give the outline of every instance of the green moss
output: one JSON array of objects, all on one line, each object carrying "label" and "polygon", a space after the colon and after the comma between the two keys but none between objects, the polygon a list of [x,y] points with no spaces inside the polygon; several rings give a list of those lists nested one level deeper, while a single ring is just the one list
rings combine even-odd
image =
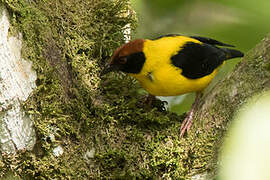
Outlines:
[{"label": "green moss", "polygon": [[269,63],[269,47],[270,39],[268,36],[252,50],[246,54],[241,63],[238,64],[233,72],[229,74],[226,78],[221,81],[212,89],[208,93],[204,95],[204,100],[199,107],[196,113],[196,117],[190,133],[185,142],[189,142],[190,146],[186,145],[185,151],[190,153],[188,160],[192,168],[190,169],[191,173],[201,173],[206,171],[210,171],[210,175],[209,179],[213,179],[218,163],[218,156],[224,135],[230,124],[235,114],[238,110],[240,106],[244,104],[248,98],[253,96],[265,90],[269,90],[270,86],[269,80],[270,76],[269,72],[267,68]]},{"label": "green moss", "polygon": [[[8,8],[12,25],[11,34],[20,31],[23,35],[23,46],[22,53],[24,58],[33,62],[33,67],[38,76],[36,90],[24,105],[25,110],[33,118],[38,139],[33,151],[23,151],[14,156],[4,156],[0,162],[0,177],[10,172],[16,174],[23,179],[63,179],[126,178],[152,179],[161,178],[186,179],[187,175],[193,171],[194,167],[201,169],[208,167],[206,163],[210,158],[207,153],[207,149],[214,145],[204,140],[210,136],[214,140],[214,135],[210,134],[190,136],[186,139],[180,139],[180,126],[183,118],[164,110],[163,103],[156,101],[153,109],[145,110],[142,106],[143,96],[138,91],[139,87],[134,79],[118,74],[113,74],[100,78],[99,73],[106,60],[119,45],[124,43],[123,30],[126,24],[131,24],[133,29],[136,23],[134,15],[123,16],[129,8],[127,0],[91,0],[87,1],[79,0],[54,1],[40,0],[36,1],[20,0],[5,0],[4,4]],[[64,150],[64,154],[59,157],[53,156],[53,149],[60,144]],[[85,158],[85,153],[94,148],[96,153],[94,158]],[[202,140],[197,142],[202,144],[193,143],[196,136],[202,136]]]}]

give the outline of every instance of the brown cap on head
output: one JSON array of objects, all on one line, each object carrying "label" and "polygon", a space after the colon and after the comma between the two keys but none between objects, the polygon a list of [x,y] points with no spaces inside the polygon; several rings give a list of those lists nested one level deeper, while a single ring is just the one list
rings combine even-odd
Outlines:
[{"label": "brown cap on head", "polygon": [[104,68],[101,74],[103,75],[108,73],[112,71],[116,71],[121,70],[127,62],[128,56],[138,53],[143,52],[144,40],[142,39],[135,39],[137,40],[130,41],[130,42],[123,45],[117,49],[116,49],[111,58],[111,59]]},{"label": "brown cap on head", "polygon": [[131,41],[123,45],[114,51],[113,55],[109,63],[110,64],[118,63],[116,61],[122,57],[125,57],[131,54],[138,52],[142,52],[143,50],[143,45],[145,40],[141,39],[138,39]]}]

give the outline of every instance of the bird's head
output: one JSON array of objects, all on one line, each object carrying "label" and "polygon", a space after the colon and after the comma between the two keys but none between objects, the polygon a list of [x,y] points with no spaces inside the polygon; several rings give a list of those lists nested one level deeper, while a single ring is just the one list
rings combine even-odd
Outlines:
[{"label": "bird's head", "polygon": [[143,52],[144,39],[138,39],[136,40],[135,40],[125,44],[117,49],[112,56],[111,59],[105,67],[102,73],[103,74],[105,74],[114,71],[121,71],[127,73],[132,73],[136,74],[140,72],[142,68],[145,61],[145,56]]}]

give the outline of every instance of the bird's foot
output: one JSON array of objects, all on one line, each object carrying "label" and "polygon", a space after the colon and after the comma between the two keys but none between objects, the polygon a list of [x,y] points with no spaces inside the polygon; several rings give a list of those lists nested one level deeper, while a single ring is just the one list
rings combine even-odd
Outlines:
[{"label": "bird's foot", "polygon": [[187,115],[187,116],[182,123],[180,131],[180,137],[183,137],[186,132],[188,132],[192,124],[192,120],[194,115],[194,113],[192,109]]},{"label": "bird's foot", "polygon": [[140,104],[139,103],[139,107],[141,107],[149,111],[150,110],[155,107],[156,108],[160,111],[164,111],[166,110],[165,105],[166,107],[167,103],[166,101],[162,101],[159,99],[158,99],[153,95],[149,94],[148,96],[144,97]]},{"label": "bird's foot", "polygon": [[145,100],[144,104],[148,106],[148,107],[152,107],[153,103],[156,99],[156,97],[150,94],[145,98]]},{"label": "bird's foot", "polygon": [[201,99],[202,95],[202,93],[198,92],[196,96],[195,100],[191,108],[191,109],[188,113],[186,117],[182,123],[180,131],[180,137],[183,137],[186,132],[188,132],[192,124],[192,121],[194,117],[194,112],[196,112],[197,108],[198,105]]},{"label": "bird's foot", "polygon": [[137,106],[137,107],[147,109],[145,110],[150,110],[152,107],[153,101],[155,100],[155,96],[150,95],[146,95],[148,96],[145,96],[138,101]]}]

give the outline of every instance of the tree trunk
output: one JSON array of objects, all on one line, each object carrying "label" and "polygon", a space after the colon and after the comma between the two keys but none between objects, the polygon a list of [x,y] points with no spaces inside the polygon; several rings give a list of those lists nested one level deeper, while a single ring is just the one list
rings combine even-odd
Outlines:
[{"label": "tree trunk", "polygon": [[0,125],[0,148],[1,152],[9,153],[13,153],[17,150],[22,149],[32,149],[35,143],[35,134],[32,121],[24,112],[20,106],[20,101],[25,101],[36,86],[35,83],[36,78],[36,74],[31,69],[31,62],[25,61],[21,56],[21,48],[22,44],[21,39],[21,33],[17,37],[13,36],[8,36],[9,22],[7,12],[1,5],[0,7],[0,27],[1,31],[0,36],[0,82],[0,102],[1,106],[0,109],[1,113],[0,118],[1,118]]},{"label": "tree trunk", "polygon": [[[77,0],[57,1],[12,1],[6,0],[3,4],[8,10],[11,26],[9,30],[9,37],[16,36],[18,32],[22,33],[22,57],[28,62],[32,62],[33,70],[27,70],[33,77],[29,81],[33,93],[29,90],[24,98],[18,100],[20,110],[34,127],[27,134],[30,144],[20,147],[10,138],[11,148],[7,151],[2,142],[1,146],[2,157],[0,161],[0,177],[9,177],[17,174],[22,179],[42,178],[47,179],[80,179],[113,178],[164,179],[185,179],[189,177],[209,179],[215,175],[217,166],[217,155],[225,132],[237,109],[246,99],[254,94],[268,89],[270,85],[269,80],[269,59],[270,37],[266,37],[262,42],[245,56],[232,73],[205,94],[197,109],[191,130],[186,137],[180,138],[180,128],[183,118],[165,110],[162,103],[158,101],[154,102],[154,108],[146,111],[141,105],[142,94],[137,83],[132,78],[116,74],[112,74],[102,78],[99,75],[107,57],[111,55],[114,49],[124,42],[124,31],[128,24],[134,29],[135,20],[133,12],[128,14],[129,8],[128,1],[98,0],[83,1]],[[1,115],[1,124],[10,125]],[[0,49],[0,58],[5,53]],[[10,130],[1,128],[1,133]],[[5,140],[0,136],[1,142]],[[23,128],[18,129],[23,133]],[[36,82],[34,75],[36,71]]]},{"label": "tree trunk", "polygon": [[270,89],[270,37],[268,34],[257,46],[247,53],[240,63],[236,66],[234,70],[229,74],[213,88],[205,93],[203,100],[197,107],[198,110],[195,115],[194,124],[190,133],[186,140],[196,145],[190,147],[195,154],[199,154],[198,159],[202,164],[205,163],[208,165],[202,166],[205,172],[208,168],[211,173],[209,174],[215,175],[218,160],[217,157],[220,147],[223,142],[224,135],[229,126],[232,119],[239,109],[241,105],[245,103],[249,98],[257,94]]}]

